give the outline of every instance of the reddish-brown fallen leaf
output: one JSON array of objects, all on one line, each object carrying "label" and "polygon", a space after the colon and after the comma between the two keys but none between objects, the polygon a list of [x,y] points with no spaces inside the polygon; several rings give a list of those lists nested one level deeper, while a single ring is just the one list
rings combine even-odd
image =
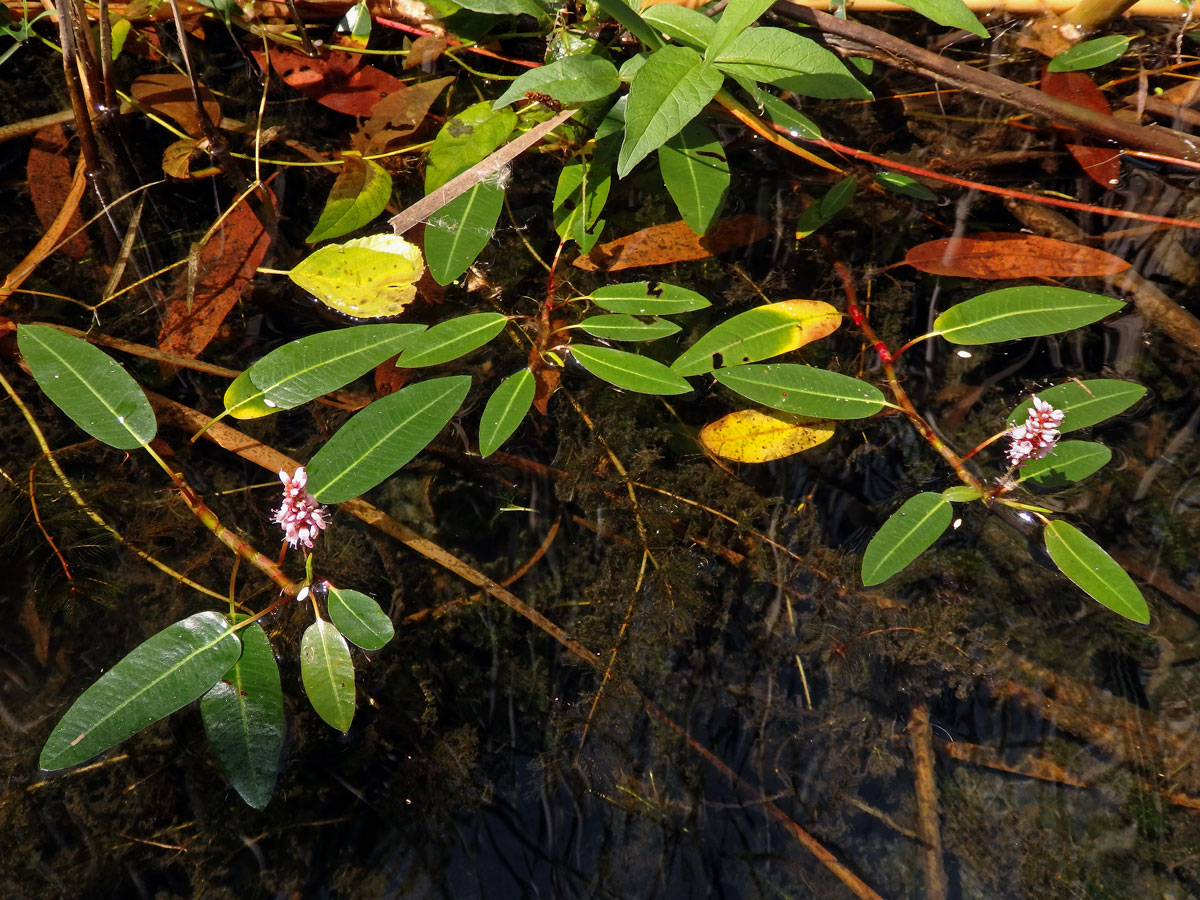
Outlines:
[{"label": "reddish-brown fallen leaf", "polygon": [[[174,120],[187,134],[195,138],[204,136],[189,79],[186,75],[174,73],[158,73],[138,77],[131,86],[130,92],[138,102],[156,113]],[[220,107],[214,95],[204,86],[200,84],[199,93],[205,111],[214,125],[219,124],[221,117]]]},{"label": "reddish-brown fallen leaf", "polygon": [[352,137],[352,145],[365,156],[383,152],[391,142],[410,135],[424,120],[441,91],[454,80],[452,76],[418,83],[390,94],[372,107],[370,118],[362,123],[359,129]]},{"label": "reddish-brown fallen leaf", "polygon": [[432,65],[448,46],[448,40],[445,36],[427,35],[422,35],[412,42],[409,52],[402,66],[404,70]]},{"label": "reddish-brown fallen leaf", "polygon": [[[1106,97],[1086,72],[1050,72],[1047,68],[1043,73],[1040,86],[1043,92],[1087,108],[1105,115],[1112,115],[1111,107]],[[1105,189],[1111,189],[1119,182],[1120,170],[1120,152],[1110,147],[1100,147],[1068,142],[1067,148],[1088,177]],[[1060,131],[1069,132],[1073,130],[1054,123]]]},{"label": "reddish-brown fallen leaf", "polygon": [[766,220],[754,214],[742,214],[719,220],[703,237],[697,235],[682,221],[647,228],[595,247],[590,252],[575,259],[573,265],[587,271],[614,271],[627,268],[658,265],[705,258],[760,240],[771,232]]},{"label": "reddish-brown fallen leaf", "polygon": [[[188,278],[185,272],[179,279],[160,329],[158,346],[162,350],[194,359],[214,337],[229,311],[235,306],[247,282],[253,277],[267,250],[270,239],[248,202],[242,202],[225,220],[200,251],[190,309],[188,302]],[[262,191],[273,208],[275,199],[268,188]]]},{"label": "reddish-brown fallen leaf", "polygon": [[1104,251],[1081,245],[1030,234],[981,233],[967,237],[941,239],[921,244],[909,250],[903,262],[921,271],[931,274],[992,280],[1043,276],[1056,278],[1112,275],[1131,268],[1128,262]]},{"label": "reddish-brown fallen leaf", "polygon": [[533,372],[535,380],[535,394],[532,406],[542,415],[546,415],[549,401],[558,388],[561,379],[562,369],[549,363],[543,353],[536,346],[531,349],[529,356],[529,368]]},{"label": "reddish-brown fallen leaf", "polygon": [[[73,167],[67,155],[68,142],[61,125],[50,125],[37,132],[27,159],[27,177],[32,201],[39,221],[44,229],[48,229],[58,215],[70,191],[73,178]],[[58,249],[72,259],[81,259],[90,248],[85,232],[73,233],[84,226],[82,217],[77,208],[66,226],[66,234],[71,235]]]},{"label": "reddish-brown fallen leaf", "polygon": [[[270,66],[287,84],[308,98],[327,107],[353,116],[366,117],[370,115],[375,104],[389,95],[404,88],[404,83],[379,68],[361,63],[361,56],[340,52],[313,59],[297,51],[274,47],[270,51]],[[253,54],[260,66],[265,65],[265,54],[255,50]]]}]

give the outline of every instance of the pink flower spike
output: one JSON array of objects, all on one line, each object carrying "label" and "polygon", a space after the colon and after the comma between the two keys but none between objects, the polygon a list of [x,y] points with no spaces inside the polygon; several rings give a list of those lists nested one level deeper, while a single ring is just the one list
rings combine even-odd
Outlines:
[{"label": "pink flower spike", "polygon": [[1034,396],[1025,422],[1011,429],[1009,433],[1012,442],[1007,452],[1010,466],[1019,466],[1030,460],[1044,457],[1054,448],[1060,435],[1058,429],[1064,417],[1064,412],[1056,409],[1049,403]]},{"label": "pink flower spike", "polygon": [[283,486],[283,503],[275,513],[273,520],[283,527],[286,539],[294,549],[301,543],[310,550],[313,546],[313,540],[327,526],[326,511],[306,490],[307,474],[304,467],[300,465],[290,478],[284,470],[280,470],[279,476]]}]

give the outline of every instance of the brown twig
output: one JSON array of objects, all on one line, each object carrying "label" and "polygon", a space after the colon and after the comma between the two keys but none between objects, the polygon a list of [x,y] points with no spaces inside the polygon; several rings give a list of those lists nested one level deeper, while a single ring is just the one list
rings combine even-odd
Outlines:
[{"label": "brown twig", "polygon": [[931,900],[945,900],[947,893],[947,884],[943,858],[938,809],[938,797],[933,768],[934,764],[932,732],[927,706],[922,700],[913,707],[908,723],[908,728],[914,767],[918,830],[924,845],[923,852],[926,886],[926,896]]}]

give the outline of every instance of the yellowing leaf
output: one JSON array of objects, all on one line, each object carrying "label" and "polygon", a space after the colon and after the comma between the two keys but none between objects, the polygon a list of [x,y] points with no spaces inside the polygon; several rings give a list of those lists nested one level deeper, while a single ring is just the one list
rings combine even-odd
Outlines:
[{"label": "yellowing leaf", "polygon": [[739,314],[718,325],[701,337],[671,364],[671,368],[683,376],[699,375],[720,368],[753,362],[787,353],[829,335],[840,326],[842,315],[836,308],[822,301],[798,299],[764,305]]},{"label": "yellowing leaf", "polygon": [[292,269],[288,276],[298,285],[314,294],[321,302],[342,313],[359,318],[378,318],[398,315],[415,296],[415,284],[424,270],[424,260],[419,247],[392,233],[354,239],[338,245],[328,245],[317,250]]},{"label": "yellowing leaf", "polygon": [[766,410],[750,410],[733,412],[704,427],[699,436],[704,447],[717,456],[740,462],[757,463],[780,459],[820,445],[834,436],[834,426],[826,420],[814,419]]}]

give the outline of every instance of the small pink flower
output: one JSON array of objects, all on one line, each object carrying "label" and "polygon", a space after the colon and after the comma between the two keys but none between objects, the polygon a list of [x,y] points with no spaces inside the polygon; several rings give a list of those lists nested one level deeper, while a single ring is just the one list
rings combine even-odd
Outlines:
[{"label": "small pink flower", "polygon": [[281,525],[285,532],[285,538],[295,549],[300,543],[310,550],[313,546],[313,540],[327,525],[325,517],[326,511],[306,490],[307,474],[303,466],[299,466],[290,478],[285,471],[280,470],[279,475],[284,493],[282,506],[276,511],[273,521]]},{"label": "small pink flower", "polygon": [[1010,430],[1009,435],[1012,442],[1007,452],[1011,466],[1018,466],[1030,460],[1044,457],[1054,448],[1060,436],[1058,429],[1064,417],[1064,412],[1056,409],[1050,404],[1034,396],[1025,423]]}]

